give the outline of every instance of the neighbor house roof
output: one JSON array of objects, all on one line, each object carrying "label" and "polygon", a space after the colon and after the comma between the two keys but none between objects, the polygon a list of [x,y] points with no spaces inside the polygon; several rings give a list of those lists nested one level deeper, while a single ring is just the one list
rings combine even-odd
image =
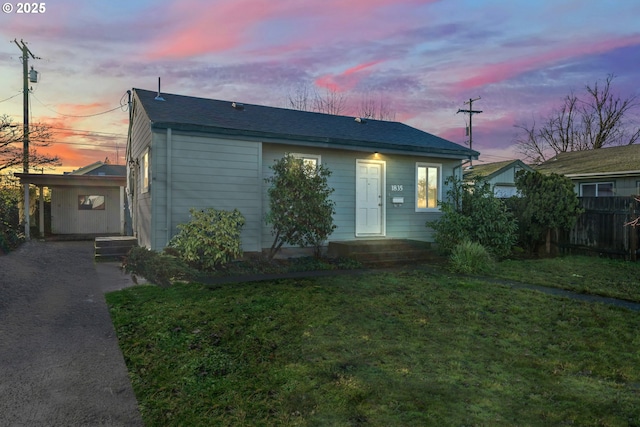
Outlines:
[{"label": "neighbor house roof", "polygon": [[393,150],[405,152],[419,152],[459,158],[477,158],[478,152],[402,123],[369,119],[359,120],[353,117],[326,114],[249,104],[242,104],[225,101],[162,93],[163,102],[156,100],[157,93],[147,90],[133,89],[140,101],[154,128],[167,128],[270,139],[283,142],[303,141],[317,145],[340,148]]},{"label": "neighbor house roof", "polygon": [[499,175],[506,170],[517,167],[527,170],[533,170],[532,168],[521,161],[522,160],[509,160],[505,161],[474,165],[472,169],[466,169],[464,172],[464,180],[471,180],[480,177],[490,180],[492,178]]},{"label": "neighbor house roof", "polygon": [[636,175],[640,174],[640,145],[627,145],[590,150],[560,153],[551,159],[535,167],[535,169],[544,173],[554,173],[576,178],[582,177],[599,176],[613,176]]},{"label": "neighbor house roof", "polygon": [[99,161],[96,162],[73,171],[65,174],[70,175],[86,175],[109,176],[126,176],[126,165],[116,165]]}]

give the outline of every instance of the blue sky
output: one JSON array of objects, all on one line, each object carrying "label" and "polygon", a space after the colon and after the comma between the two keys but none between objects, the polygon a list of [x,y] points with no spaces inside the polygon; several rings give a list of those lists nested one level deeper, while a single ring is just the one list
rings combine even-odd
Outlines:
[{"label": "blue sky", "polygon": [[107,157],[123,162],[128,118],[126,111],[118,108],[127,90],[135,87],[156,90],[159,76],[165,92],[286,107],[288,95],[300,85],[319,91],[335,90],[348,100],[344,115],[358,115],[358,105],[367,97],[382,99],[398,120],[464,145],[466,115],[456,113],[467,99],[481,97],[473,107],[484,112],[474,116],[473,148],[481,152],[481,163],[519,157],[514,147],[515,124],[529,123],[561,105],[564,97],[614,73],[614,90],[622,96],[640,95],[640,2],[632,0],[594,1],[547,0],[536,1],[304,0],[247,0],[81,1],[59,0],[46,2],[44,14],[19,14],[15,10],[0,14],[0,110],[20,123],[22,114],[20,51],[12,41],[23,39],[39,60],[29,62],[40,72],[40,81],[33,85],[31,104],[32,121],[51,124],[57,144],[52,148],[63,158],[63,170],[70,170]]}]

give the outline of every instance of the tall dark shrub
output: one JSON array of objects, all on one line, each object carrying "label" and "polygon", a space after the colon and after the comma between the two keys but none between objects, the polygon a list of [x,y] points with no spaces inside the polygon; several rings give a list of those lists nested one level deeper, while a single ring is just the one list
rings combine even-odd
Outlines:
[{"label": "tall dark shrub", "polygon": [[516,175],[515,183],[521,195],[520,199],[516,201],[516,211],[519,219],[526,245],[531,249],[542,242],[546,242],[546,252],[550,252],[552,230],[559,229],[570,229],[575,223],[582,211],[579,205],[579,200],[574,190],[574,184],[569,178],[556,174],[543,174],[539,172],[520,171]]},{"label": "tall dark shrub", "polygon": [[271,185],[268,191],[270,209],[266,216],[266,223],[272,225],[272,232],[274,239],[269,255],[272,259],[284,244],[297,245],[302,247],[313,246],[316,256],[319,256],[323,244],[336,227],[333,222],[333,218],[335,203],[329,198],[335,189],[328,187],[327,179],[332,173],[323,165],[306,164],[301,160],[287,154],[272,165],[273,176],[265,180]]}]

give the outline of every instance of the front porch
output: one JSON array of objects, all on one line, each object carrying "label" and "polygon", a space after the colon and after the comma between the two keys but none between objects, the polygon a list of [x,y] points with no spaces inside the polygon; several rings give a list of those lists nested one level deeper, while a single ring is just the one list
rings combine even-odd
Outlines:
[{"label": "front porch", "polygon": [[328,256],[354,259],[366,265],[388,265],[438,261],[442,259],[437,253],[432,243],[422,241],[407,239],[369,239],[365,240],[357,240],[330,242],[328,246]]}]

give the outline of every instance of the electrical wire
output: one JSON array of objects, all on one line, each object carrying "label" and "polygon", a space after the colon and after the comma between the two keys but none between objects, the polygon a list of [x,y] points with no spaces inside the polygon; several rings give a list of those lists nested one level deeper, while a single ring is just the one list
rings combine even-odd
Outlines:
[{"label": "electrical wire", "polygon": [[121,102],[119,106],[102,112],[93,114],[85,115],[72,115],[61,113],[47,106],[32,93],[32,97],[36,99],[40,104],[49,110],[61,116],[67,117],[78,118],[86,118],[93,117],[109,113],[119,109],[126,112],[126,109],[123,110],[123,107],[127,108],[127,104],[122,104],[122,97]]},{"label": "electrical wire", "polygon": [[1,100],[0,99],[0,103],[11,100],[12,99],[16,97],[17,96],[22,94],[22,91],[21,91],[16,94],[8,98]]},{"label": "electrical wire", "polygon": [[75,132],[84,132],[88,134],[106,135],[122,137],[126,137],[127,135],[126,134],[95,131],[78,129],[66,128],[52,127],[48,127],[49,129],[54,130],[59,130]]}]

